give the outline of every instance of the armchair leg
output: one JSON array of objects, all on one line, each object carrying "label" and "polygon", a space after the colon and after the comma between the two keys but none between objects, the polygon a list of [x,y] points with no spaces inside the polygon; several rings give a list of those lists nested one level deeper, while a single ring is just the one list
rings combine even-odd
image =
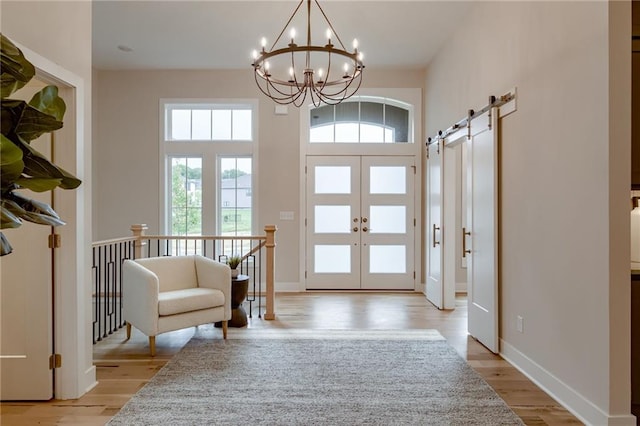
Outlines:
[{"label": "armchair leg", "polygon": [[155,348],[155,336],[149,336],[150,355],[153,357],[154,357],[156,353]]},{"label": "armchair leg", "polygon": [[223,339],[227,340],[228,322],[227,320],[223,321],[222,320],[223,338]]},{"label": "armchair leg", "polygon": [[126,340],[129,340],[131,336],[131,328],[132,328],[131,324],[127,322],[126,325]]}]

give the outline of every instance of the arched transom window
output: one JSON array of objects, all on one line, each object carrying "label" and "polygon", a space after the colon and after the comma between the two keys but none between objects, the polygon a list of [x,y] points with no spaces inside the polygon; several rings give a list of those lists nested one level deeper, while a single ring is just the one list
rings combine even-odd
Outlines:
[{"label": "arched transom window", "polygon": [[324,105],[310,110],[310,128],[309,143],[413,143],[412,126],[412,110],[409,104],[384,98],[368,97],[363,97],[335,105]]}]

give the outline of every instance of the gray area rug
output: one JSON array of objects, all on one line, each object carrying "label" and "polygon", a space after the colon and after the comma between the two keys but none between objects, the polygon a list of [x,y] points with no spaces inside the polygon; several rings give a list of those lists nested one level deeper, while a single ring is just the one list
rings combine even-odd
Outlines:
[{"label": "gray area rug", "polygon": [[129,401],[107,425],[431,425],[523,425],[521,421],[483,379],[433,330],[378,331],[258,330],[229,330],[229,339],[194,337],[156,376]]}]

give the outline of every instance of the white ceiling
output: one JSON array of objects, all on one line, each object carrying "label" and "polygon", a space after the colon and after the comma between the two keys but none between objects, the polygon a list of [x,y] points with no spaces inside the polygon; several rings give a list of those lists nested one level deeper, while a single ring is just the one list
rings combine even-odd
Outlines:
[{"label": "white ceiling", "polygon": [[[296,6],[298,1],[243,1],[189,1],[133,1],[99,0],[93,2],[93,66],[98,69],[236,69],[251,67],[251,51],[258,48],[261,36],[267,37],[270,46],[283,28]],[[352,1],[324,0],[320,4],[346,47],[350,50],[352,39],[357,37],[367,68],[420,68],[426,66],[442,44],[456,28],[456,24],[470,8],[470,3],[462,1]],[[327,25],[319,15],[312,15],[312,29],[323,44]],[[306,32],[306,25],[303,20],[295,25],[298,34]],[[126,53],[118,49],[119,44],[130,47],[134,50]],[[306,11],[302,10],[296,16],[306,21]],[[312,3],[312,10],[318,10]]]}]

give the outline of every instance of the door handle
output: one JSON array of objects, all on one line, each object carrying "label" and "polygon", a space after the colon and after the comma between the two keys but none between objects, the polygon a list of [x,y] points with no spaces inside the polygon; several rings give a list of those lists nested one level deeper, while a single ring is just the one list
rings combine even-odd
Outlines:
[{"label": "door handle", "polygon": [[363,217],[362,220],[363,223],[365,223],[369,220],[365,217]]},{"label": "door handle", "polygon": [[432,245],[435,249],[436,245],[438,245],[441,243],[438,241],[436,241],[436,234],[435,236],[436,230],[440,230],[440,227],[437,227],[436,224],[433,224],[432,235]]},{"label": "door handle", "polygon": [[353,230],[353,232],[357,232],[358,231],[358,227],[354,227]]},{"label": "door handle", "polygon": [[367,232],[368,230],[368,229],[366,226],[362,228],[363,233],[364,232]]},{"label": "door handle", "polygon": [[463,230],[462,243],[462,257],[465,258],[467,253],[470,254],[472,250],[468,250],[466,247],[466,236],[470,236],[471,234],[472,233],[468,231],[467,232],[465,227],[463,227],[462,230]]}]

